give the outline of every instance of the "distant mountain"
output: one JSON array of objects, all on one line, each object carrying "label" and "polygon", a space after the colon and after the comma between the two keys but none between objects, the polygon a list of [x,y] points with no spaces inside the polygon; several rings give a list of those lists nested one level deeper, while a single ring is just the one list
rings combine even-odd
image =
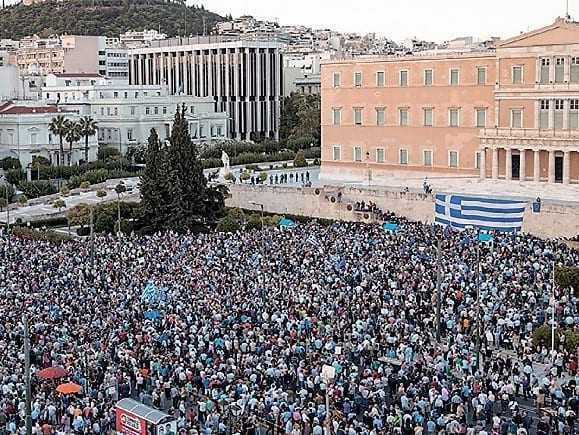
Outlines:
[{"label": "distant mountain", "polygon": [[128,30],[156,29],[170,36],[203,34],[205,28],[208,33],[217,22],[224,21],[223,17],[205,10],[203,6],[186,7],[183,2],[175,2],[156,0],[48,0],[44,2],[27,6],[19,4],[0,9],[0,38],[20,39],[25,36],[36,34],[46,36],[53,34],[88,35],[101,35],[115,37]]}]

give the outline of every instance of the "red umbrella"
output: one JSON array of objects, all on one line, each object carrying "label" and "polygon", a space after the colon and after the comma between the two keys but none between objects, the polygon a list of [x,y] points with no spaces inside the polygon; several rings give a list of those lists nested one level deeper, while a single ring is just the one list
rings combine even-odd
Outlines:
[{"label": "red umbrella", "polygon": [[79,393],[81,390],[81,386],[77,384],[73,383],[63,383],[65,384],[61,384],[55,389],[60,393],[66,395]]},{"label": "red umbrella", "polygon": [[64,368],[60,367],[51,367],[43,369],[37,372],[37,376],[43,379],[51,379],[60,378],[68,375],[68,373]]}]

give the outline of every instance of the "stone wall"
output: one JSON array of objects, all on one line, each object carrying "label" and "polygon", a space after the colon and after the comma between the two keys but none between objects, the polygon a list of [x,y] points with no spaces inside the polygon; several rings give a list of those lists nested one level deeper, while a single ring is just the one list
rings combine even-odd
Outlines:
[{"label": "stone wall", "polygon": [[[384,210],[388,210],[412,220],[431,223],[434,218],[434,197],[415,192],[404,193],[397,191],[380,188],[375,189],[348,187],[337,188],[333,187],[306,188],[236,185],[229,185],[231,197],[226,200],[227,206],[259,210],[262,203],[266,212],[281,214],[291,214],[351,221],[369,221],[369,216],[349,210],[348,206],[358,201],[373,202]],[[523,231],[542,237],[573,237],[579,235],[579,203],[557,204],[546,201],[542,205],[541,213],[532,213],[530,206],[525,213]],[[340,203],[338,195],[339,190],[342,194]]]}]

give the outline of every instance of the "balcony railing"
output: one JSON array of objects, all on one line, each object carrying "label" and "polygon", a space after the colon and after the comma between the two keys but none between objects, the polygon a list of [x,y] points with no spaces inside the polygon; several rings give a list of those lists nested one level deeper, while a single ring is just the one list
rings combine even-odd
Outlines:
[{"label": "balcony railing", "polygon": [[552,139],[579,139],[579,130],[573,129],[539,129],[517,128],[511,128],[502,127],[498,128],[485,128],[480,130],[480,138],[520,138],[535,139],[539,138]]}]

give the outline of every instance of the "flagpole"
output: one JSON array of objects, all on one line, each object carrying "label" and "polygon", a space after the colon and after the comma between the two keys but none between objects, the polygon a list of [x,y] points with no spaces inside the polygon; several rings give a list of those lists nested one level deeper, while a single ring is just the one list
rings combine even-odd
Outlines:
[{"label": "flagpole", "polygon": [[477,272],[476,279],[477,301],[477,333],[476,356],[476,361],[477,371],[480,371],[480,362],[481,340],[481,311],[480,304],[481,306],[480,295],[480,236],[478,231],[477,234],[476,257],[476,268]]},{"label": "flagpole", "polygon": [[441,272],[441,240],[442,239],[438,238],[437,243],[437,268],[436,275],[437,279],[436,283],[437,289],[437,296],[436,319],[436,339],[438,343],[440,343],[441,317],[441,283],[442,279]]},{"label": "flagpole", "polygon": [[555,341],[555,259],[553,259],[552,282],[552,294],[551,296],[552,300],[551,307],[552,311],[551,320],[551,357],[554,361]]}]

